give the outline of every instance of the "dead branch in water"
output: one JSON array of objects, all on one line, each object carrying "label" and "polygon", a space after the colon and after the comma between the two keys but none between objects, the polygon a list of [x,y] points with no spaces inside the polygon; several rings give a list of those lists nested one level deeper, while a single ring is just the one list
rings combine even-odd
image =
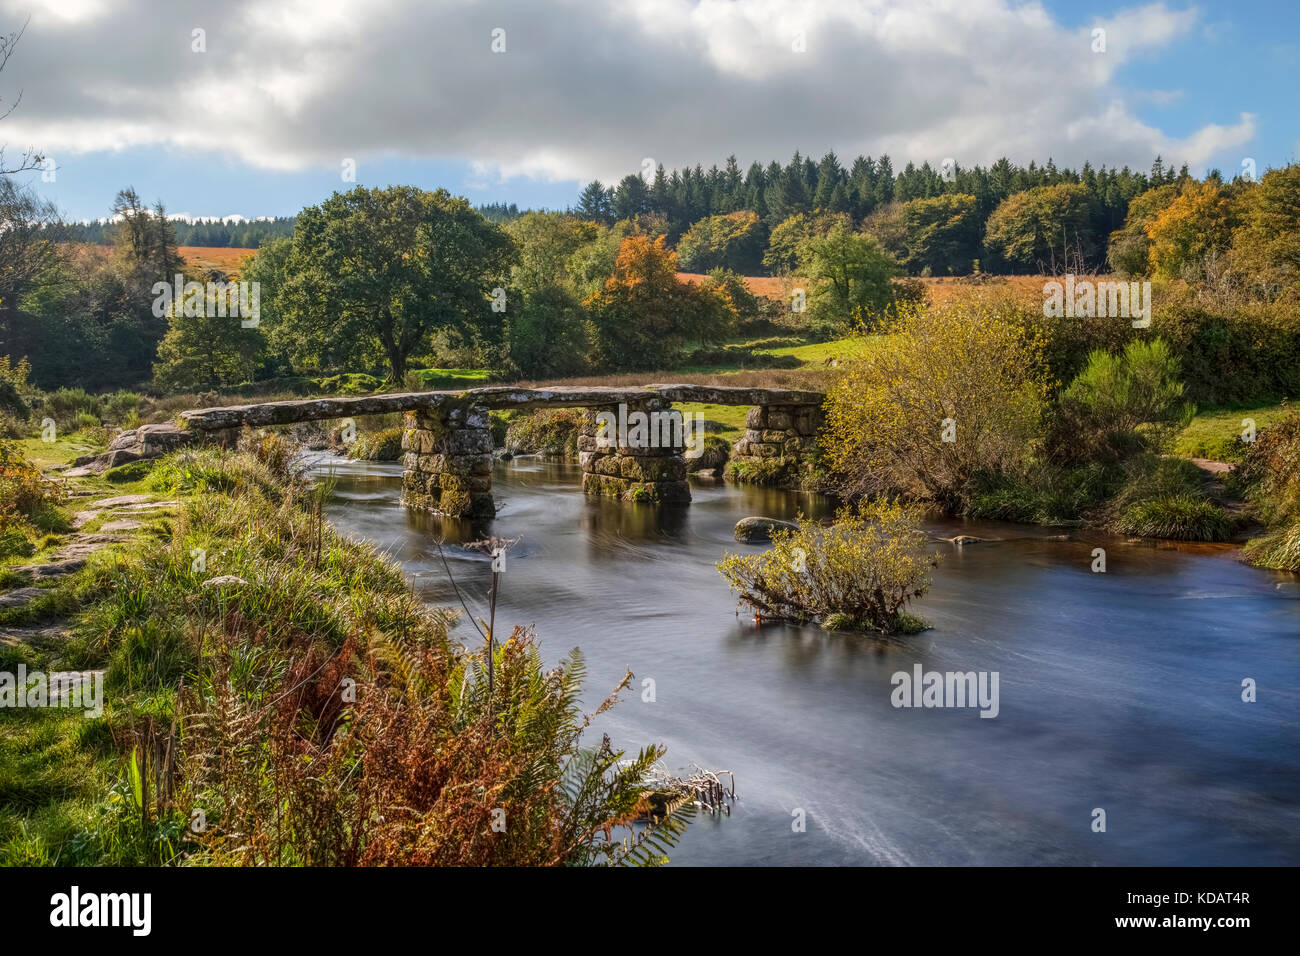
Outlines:
[{"label": "dead branch in water", "polygon": [[[676,777],[663,768],[657,766],[648,779],[652,789],[650,800],[654,816],[662,816],[672,812],[686,802],[690,802],[712,815],[723,814],[729,816],[732,802],[736,799],[734,773],[729,770],[711,771],[692,764],[691,771],[684,777]],[[724,776],[728,778],[728,784],[721,781]]]}]

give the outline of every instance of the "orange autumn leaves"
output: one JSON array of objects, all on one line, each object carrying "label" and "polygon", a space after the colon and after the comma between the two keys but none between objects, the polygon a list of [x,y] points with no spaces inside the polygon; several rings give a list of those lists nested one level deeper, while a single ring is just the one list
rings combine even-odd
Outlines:
[{"label": "orange autumn leaves", "polygon": [[736,323],[736,307],[723,290],[695,285],[678,279],[678,255],[667,246],[665,236],[630,235],[621,241],[612,276],[585,303],[591,313],[598,359],[629,369],[665,368],[686,345],[720,341]]}]

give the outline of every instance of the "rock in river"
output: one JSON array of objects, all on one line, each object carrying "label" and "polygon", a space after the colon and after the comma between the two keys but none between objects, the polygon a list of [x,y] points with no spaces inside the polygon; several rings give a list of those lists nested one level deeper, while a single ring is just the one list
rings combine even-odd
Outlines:
[{"label": "rock in river", "polygon": [[765,517],[751,516],[742,519],[735,525],[734,534],[737,540],[748,543],[759,543],[769,541],[773,531],[784,530],[798,531],[798,527],[796,523]]}]

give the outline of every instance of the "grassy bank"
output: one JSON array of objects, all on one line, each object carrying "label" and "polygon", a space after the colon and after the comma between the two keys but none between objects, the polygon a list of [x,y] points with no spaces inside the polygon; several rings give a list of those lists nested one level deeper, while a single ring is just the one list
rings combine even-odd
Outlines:
[{"label": "grassy bank", "polygon": [[[157,463],[128,489],[176,503],[51,587],[50,601],[23,610],[25,623],[66,623],[44,649],[22,639],[6,645],[5,661],[56,670],[104,669],[107,693],[102,716],[88,718],[55,708],[0,711],[0,861],[32,864],[556,864],[658,861],[683,824],[677,815],[648,829],[650,768],[664,753],[654,745],[628,755],[604,742],[583,745],[582,658],[575,650],[555,670],[544,669],[534,636],[524,628],[498,637],[491,656],[468,622],[453,634],[450,614],[427,606],[407,586],[400,569],[367,545],[342,538],[319,516],[322,490],[292,468],[292,450],[281,438],[245,439],[238,454],[210,449],[183,451]],[[86,487],[90,510],[108,488]],[[110,526],[104,513],[82,527]],[[618,840],[631,833],[630,853]]]}]

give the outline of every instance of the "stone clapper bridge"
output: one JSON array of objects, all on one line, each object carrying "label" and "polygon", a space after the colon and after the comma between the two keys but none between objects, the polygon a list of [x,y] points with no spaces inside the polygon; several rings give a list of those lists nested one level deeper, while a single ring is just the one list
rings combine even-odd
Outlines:
[{"label": "stone clapper bridge", "polygon": [[632,442],[623,430],[598,443],[598,416],[605,412],[621,422],[620,413],[645,412],[652,422],[672,413],[672,402],[750,406],[744,437],[734,445],[731,461],[784,463],[801,460],[813,447],[825,395],[816,391],[684,384],[657,384],[636,387],[563,386],[547,388],[489,386],[458,391],[437,391],[283,401],[192,410],[180,413],[190,432],[200,432],[203,440],[231,444],[243,426],[259,427],[405,411],[403,501],[409,506],[453,516],[490,517],[497,511],[491,488],[493,442],[490,431],[489,409],[584,408],[584,422],[578,445],[584,493],[630,501],[689,502],[682,427],[654,431],[653,440]]}]

